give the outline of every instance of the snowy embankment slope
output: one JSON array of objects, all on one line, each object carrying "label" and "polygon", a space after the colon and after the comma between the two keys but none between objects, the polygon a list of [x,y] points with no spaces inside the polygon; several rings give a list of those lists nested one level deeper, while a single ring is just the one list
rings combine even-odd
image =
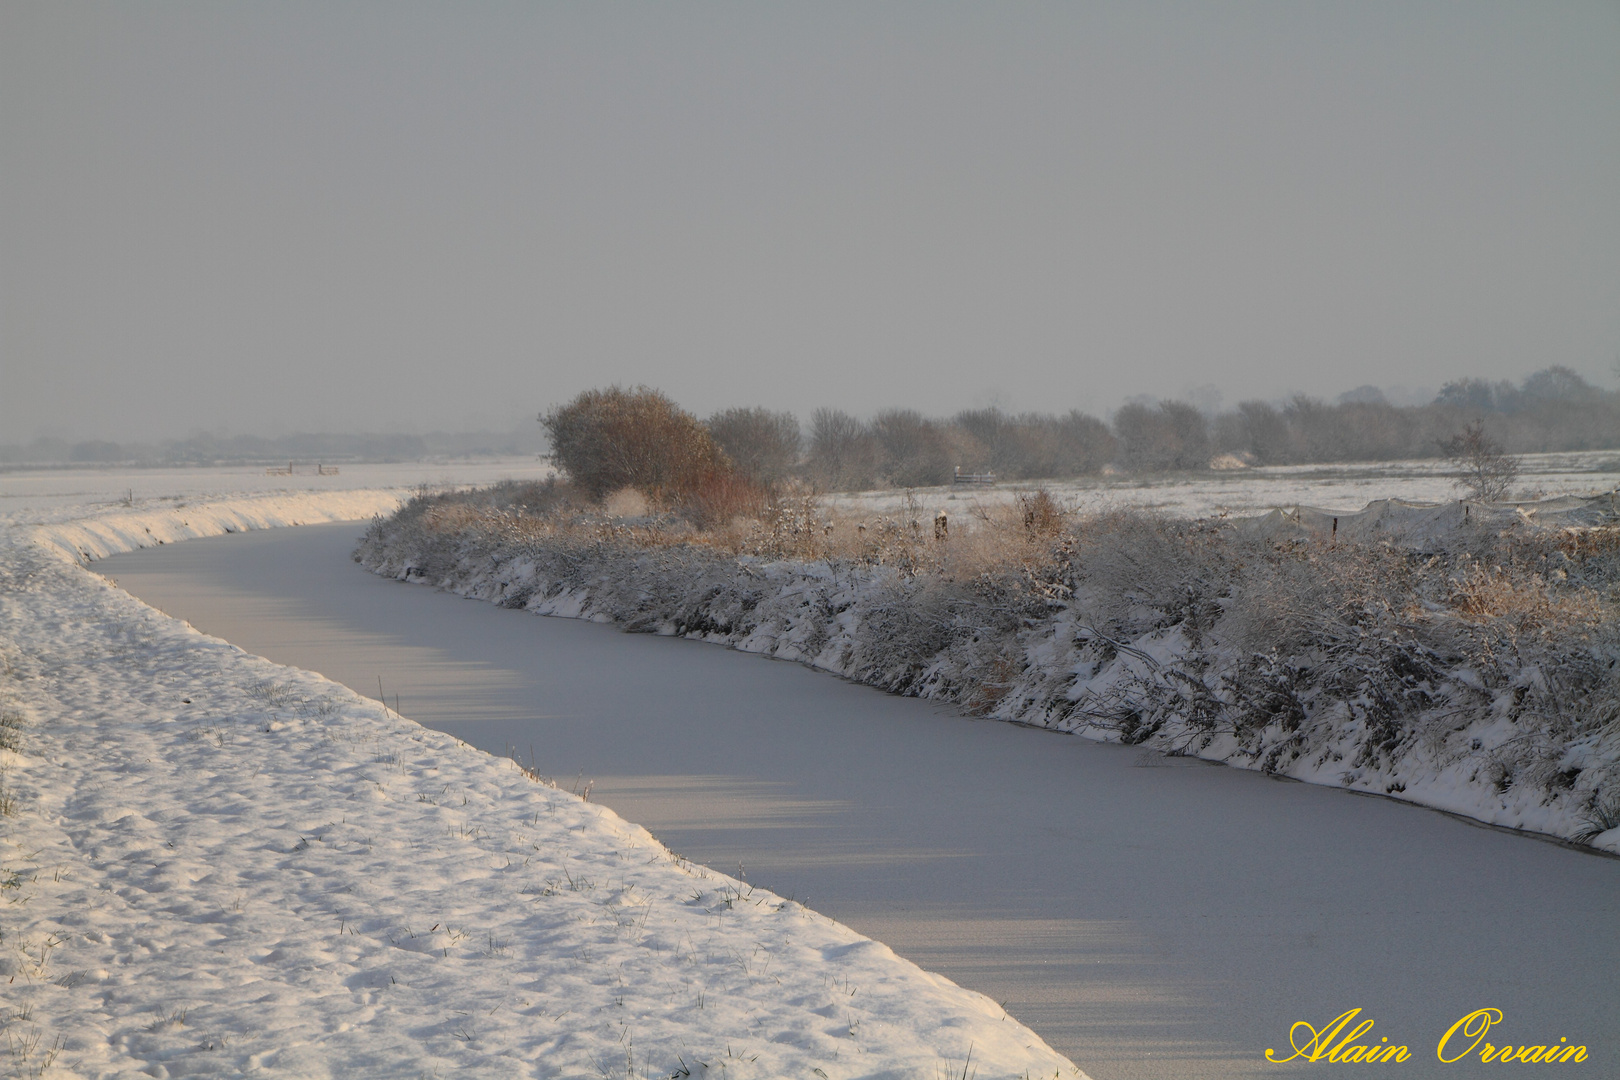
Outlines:
[{"label": "snowy embankment slope", "polygon": [[[1571,644],[1569,653],[1535,651],[1533,638],[1475,639],[1478,655],[1421,652],[1422,672],[1409,671],[1413,638],[1392,620],[1355,625],[1337,657],[1319,642],[1290,653],[1246,653],[1177,622],[1116,639],[1097,631],[1077,602],[1041,602],[988,581],[952,586],[850,561],[803,562],[732,555],[699,545],[641,546],[626,540],[539,537],[496,523],[436,527],[405,515],[377,526],[360,545],[361,562],[380,573],[539,613],[616,623],[628,630],[683,635],[804,663],[897,693],[947,700],[986,715],[1263,770],[1305,781],[1394,797],[1509,828],[1528,830],[1620,853],[1620,730],[1613,722],[1615,675],[1611,643]],[[1341,536],[1480,527],[1482,519],[1525,517],[1512,509],[1379,503],[1355,514],[1294,509],[1251,521],[1246,528],[1301,536],[1317,524]],[[1542,508],[1551,521],[1613,511],[1607,498],[1551,501]],[[1562,687],[1559,665],[1603,684],[1604,702]],[[1141,538],[1149,562],[1158,539],[1147,529]]]},{"label": "snowy embankment slope", "polygon": [[933,1077],[950,1070],[988,1075],[1083,1075],[985,997],[966,991],[803,907],[675,858],[642,829],[316,675],[271,664],[154,611],[75,563],[73,558],[248,527],[363,516],[392,508],[396,491],[264,497],[156,510],[133,507],[10,529],[0,540],[0,709],[9,719],[0,756],[6,813],[0,823],[0,976],[6,980],[0,1060],[16,1075],[398,1075],[563,1076],[697,1074]]}]

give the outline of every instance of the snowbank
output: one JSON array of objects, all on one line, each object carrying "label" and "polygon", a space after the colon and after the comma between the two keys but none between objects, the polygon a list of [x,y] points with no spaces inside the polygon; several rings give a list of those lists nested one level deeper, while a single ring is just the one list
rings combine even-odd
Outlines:
[{"label": "snowbank", "polygon": [[407,496],[399,490],[360,490],[333,492],[284,492],[196,502],[182,498],[143,500],[140,506],[104,508],[90,514],[65,512],[59,520],[32,525],[22,531],[34,542],[56,548],[77,560],[89,560],[149,546],[262,528],[364,519],[392,513]]},{"label": "snowbank", "polygon": [[665,1075],[938,1077],[1082,1074],[996,1006],[795,903],[677,859],[641,828],[316,675],[271,664],[146,607],[75,561],[153,543],[277,524],[362,517],[392,509],[397,491],[355,491],[102,511],[9,530],[0,544],[0,709],[11,719],[0,755],[0,977],[7,979],[4,1057],[11,1072],[52,1076],[153,1075]]}]

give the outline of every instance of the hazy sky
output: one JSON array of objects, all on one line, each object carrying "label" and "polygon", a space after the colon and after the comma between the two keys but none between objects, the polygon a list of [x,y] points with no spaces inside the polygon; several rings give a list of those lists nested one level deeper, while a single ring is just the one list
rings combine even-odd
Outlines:
[{"label": "hazy sky", "polygon": [[796,410],[913,406],[938,415],[975,405],[1104,412],[1132,394],[1176,395],[1212,382],[1232,401],[1302,390],[1328,396],[1360,384],[1434,386],[1466,374],[1508,378],[1563,363],[1608,386],[1620,344],[1620,2],[981,3],[702,4],[0,3],[0,443],[46,434],[127,438],[220,432],[504,426],[593,385],[651,383],[699,413],[738,403]]}]

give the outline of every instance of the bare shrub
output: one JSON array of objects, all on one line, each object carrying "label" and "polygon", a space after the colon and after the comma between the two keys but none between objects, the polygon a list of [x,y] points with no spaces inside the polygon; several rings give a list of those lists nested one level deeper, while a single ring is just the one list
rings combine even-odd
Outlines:
[{"label": "bare shrub", "polygon": [[869,487],[875,482],[877,469],[877,447],[867,427],[853,416],[835,409],[821,408],[812,413],[807,466],[809,476],[816,485],[824,490],[853,490]]},{"label": "bare shrub", "polygon": [[1604,616],[1603,606],[1594,592],[1583,589],[1559,588],[1536,573],[1522,573],[1465,559],[1451,580],[1450,607],[1458,614],[1475,623],[1497,623],[1520,635],[1553,628],[1567,628],[1584,625],[1595,626]]},{"label": "bare shrub", "polygon": [[878,450],[878,472],[884,482],[896,487],[921,487],[950,483],[953,469],[949,446],[939,425],[914,410],[895,410],[880,411],[868,427]]},{"label": "bare shrub", "polygon": [[1439,443],[1442,456],[1462,471],[1455,484],[1475,500],[1488,502],[1506,499],[1511,484],[1519,476],[1520,466],[1518,458],[1505,452],[1501,443],[1486,432],[1483,421],[1476,420],[1467,424],[1461,432]]},{"label": "bare shrub", "polygon": [[764,510],[746,542],[746,549],[752,554],[770,557],[813,561],[825,557],[831,545],[833,525],[828,516],[807,492],[795,490],[785,492],[772,499]]},{"label": "bare shrub", "polygon": [[1345,545],[1329,548],[1309,543],[1249,543],[1243,557],[1242,586],[1225,609],[1222,628],[1224,638],[1243,651],[1294,653],[1309,649],[1313,643],[1345,639],[1409,608],[1415,600],[1410,561],[1397,551],[1385,547]]},{"label": "bare shrub", "polygon": [[1107,424],[1098,418],[1076,410],[1072,410],[1055,421],[1059,464],[1056,476],[1093,474],[1100,471],[1116,457],[1117,440]]},{"label": "bare shrub", "polygon": [[844,557],[870,567],[881,566],[892,567],[905,576],[913,576],[938,567],[938,553],[932,550],[931,531],[925,529],[922,511],[913,494],[908,492],[897,514],[879,516],[856,523],[852,534],[848,529],[835,532],[841,542],[832,550]]},{"label": "bare shrub", "polygon": [[1269,403],[1258,401],[1241,402],[1235,413],[1224,414],[1217,422],[1218,445],[1223,450],[1249,453],[1256,463],[1263,465],[1280,464],[1294,459],[1292,434],[1287,420],[1279,410]]},{"label": "bare shrub", "polygon": [[1223,557],[1221,532],[1201,523],[1162,519],[1135,512],[1110,512],[1081,521],[1078,528],[1080,582],[1085,594],[1078,604],[1090,620],[1114,635],[1133,636],[1183,623],[1195,630],[1207,627],[1219,612],[1218,601],[1229,592],[1231,569]]},{"label": "bare shrub", "polygon": [[1017,493],[1017,501],[1025,531],[1033,537],[1052,537],[1058,535],[1065,527],[1064,513],[1047,490],[1040,488],[1033,491]]},{"label": "bare shrub", "polygon": [[714,528],[740,518],[755,520],[764,514],[771,498],[766,487],[737,472],[716,470],[703,474],[691,488],[683,493],[676,506],[677,510],[698,529]]},{"label": "bare shrub", "polygon": [[973,471],[989,470],[1009,479],[1034,479],[1076,476],[1098,472],[1115,457],[1116,441],[1106,422],[1075,410],[1061,417],[1035,413],[1011,416],[995,408],[963,411],[954,417],[949,427],[957,438],[953,449],[956,462]]},{"label": "bare shrub", "polygon": [[1151,471],[1171,469],[1199,469],[1205,467],[1211,455],[1207,422],[1202,413],[1192,406],[1181,402],[1163,401],[1153,408],[1140,403],[1131,403],[1121,407],[1114,416],[1114,429],[1119,441],[1119,455],[1123,464],[1132,469]]},{"label": "bare shrub", "polygon": [[0,749],[14,751],[21,750],[21,733],[24,726],[22,715],[17,711],[10,709],[0,709]]}]

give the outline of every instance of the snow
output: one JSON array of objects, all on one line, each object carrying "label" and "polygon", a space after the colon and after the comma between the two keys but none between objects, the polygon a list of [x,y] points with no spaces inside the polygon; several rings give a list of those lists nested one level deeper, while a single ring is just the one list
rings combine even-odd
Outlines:
[{"label": "snow", "polygon": [[[1011,501],[1017,491],[1044,487],[1065,507],[1087,513],[1129,507],[1185,517],[1262,515],[1275,508],[1304,505],[1355,511],[1376,500],[1395,499],[1418,503],[1454,503],[1459,496],[1452,467],[1438,460],[1258,467],[1220,472],[1213,476],[1129,476],[1086,478],[1077,480],[1004,482],[991,488],[928,488],[909,493],[929,517],[942,510],[953,515],[967,515],[976,503],[991,505]],[[1537,498],[1547,494],[1612,492],[1620,485],[1620,453],[1611,450],[1522,455],[1518,496]],[[827,503],[846,514],[892,514],[900,508],[908,492],[882,491],[828,496]]]},{"label": "snow", "polygon": [[89,510],[125,505],[125,499],[208,502],[251,495],[283,495],[295,492],[339,493],[363,489],[413,492],[424,486],[435,488],[487,484],[506,479],[542,479],[554,472],[548,463],[530,456],[416,462],[343,464],[337,473],[317,474],[313,465],[299,464],[293,474],[272,473],[259,466],[238,465],[169,467],[25,468],[0,469],[0,521],[33,520],[54,517],[81,517]]},{"label": "snow", "polygon": [[0,548],[0,709],[22,720],[17,749],[0,750],[0,785],[10,806],[0,822],[0,977],[6,978],[3,1059],[14,1072],[51,1076],[180,1075],[676,1075],[783,1076],[1084,1075],[996,1006],[800,905],[675,857],[638,826],[316,675],[275,665],[154,611],[78,564],[84,557],[241,529],[387,513],[415,483],[381,483],[345,469],[345,488],[265,484],[246,474],[236,492],[214,475],[166,497],[111,473],[98,488],[23,491],[7,477]]}]

